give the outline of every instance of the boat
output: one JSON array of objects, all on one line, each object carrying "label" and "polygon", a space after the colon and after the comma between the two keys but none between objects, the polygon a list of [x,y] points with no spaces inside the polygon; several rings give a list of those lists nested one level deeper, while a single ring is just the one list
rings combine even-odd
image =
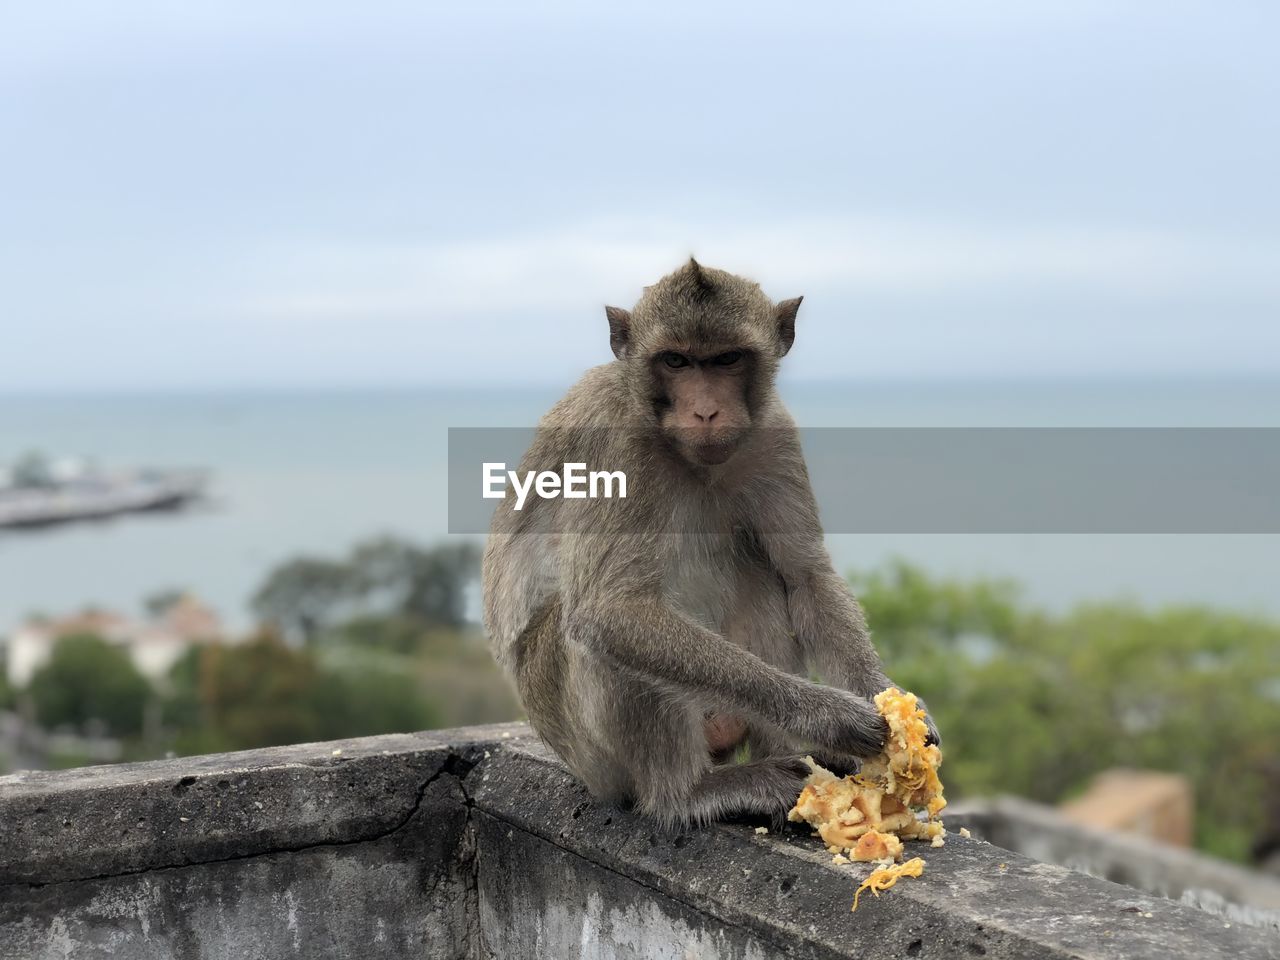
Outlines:
[{"label": "boat", "polygon": [[29,454],[8,468],[0,467],[0,528],[40,527],[77,521],[102,519],[135,512],[177,509],[203,497],[208,475],[200,470],[123,469],[107,471],[86,460],[70,459],[51,461],[38,454]]}]

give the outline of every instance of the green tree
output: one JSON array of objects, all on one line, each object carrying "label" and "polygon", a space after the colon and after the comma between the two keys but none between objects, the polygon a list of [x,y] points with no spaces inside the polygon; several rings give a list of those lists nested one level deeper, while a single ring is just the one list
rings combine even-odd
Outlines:
[{"label": "green tree", "polygon": [[356,648],[410,655],[423,645],[429,629],[418,619],[401,614],[359,616],[343,624],[330,632],[328,639],[336,644],[348,645]]},{"label": "green tree", "polygon": [[186,735],[196,734],[201,744],[214,743],[227,750],[322,740],[322,727],[310,700],[319,676],[314,660],[306,651],[292,649],[273,637],[265,635],[240,645],[196,648],[173,668],[176,702],[168,714],[184,723]]},{"label": "green tree", "polygon": [[95,635],[77,634],[60,638],[56,642],[49,661],[33,675],[27,691],[33,701],[39,723],[51,728],[69,724],[79,728],[91,720],[102,721],[115,736],[130,736],[141,732],[145,706],[151,695],[150,686],[133,664],[126,653]]},{"label": "green tree", "polygon": [[302,557],[284,563],[273,570],[251,600],[251,608],[263,623],[308,645],[314,642],[322,631],[332,626],[343,606],[351,603],[360,589],[347,564],[324,559]]},{"label": "green tree", "polygon": [[1098,771],[1123,764],[1186,774],[1197,794],[1197,844],[1212,852],[1240,859],[1263,826],[1264,766],[1280,756],[1280,625],[1189,606],[1152,612],[1127,604],[1088,605],[1057,618],[1022,607],[1008,584],[935,581],[909,565],[897,564],[886,572],[852,578],[891,678],[926,698],[943,734],[944,780],[953,795],[1010,792],[1053,803],[1083,787]]},{"label": "green tree", "polygon": [[367,667],[343,673],[326,671],[312,693],[312,706],[321,720],[325,739],[414,731],[439,726],[439,714],[426,702],[411,676],[381,669]]},{"label": "green tree", "polygon": [[339,671],[325,668],[310,650],[291,648],[272,635],[265,634],[238,645],[208,645],[191,650],[175,664],[170,676],[172,693],[165,705],[165,722],[178,731],[177,748],[184,753],[250,748],[421,729],[436,725],[438,718],[411,678],[389,671],[366,667]]},{"label": "green tree", "polygon": [[430,626],[460,626],[465,620],[466,587],[478,576],[479,549],[470,543],[440,545],[431,549],[423,549],[400,539],[385,537],[358,545],[352,552],[349,565],[366,601],[374,610],[416,619]]},{"label": "green tree", "polygon": [[[251,600],[253,610],[263,623],[289,637],[310,644],[348,622],[355,621],[350,633],[373,637],[380,645],[405,643],[409,635],[426,627],[455,627],[465,623],[466,589],[478,577],[479,551],[473,543],[445,544],[428,550],[396,538],[386,537],[358,544],[345,561],[306,557],[290,560],[273,570]],[[390,621],[381,627],[374,622],[380,619]]]}]

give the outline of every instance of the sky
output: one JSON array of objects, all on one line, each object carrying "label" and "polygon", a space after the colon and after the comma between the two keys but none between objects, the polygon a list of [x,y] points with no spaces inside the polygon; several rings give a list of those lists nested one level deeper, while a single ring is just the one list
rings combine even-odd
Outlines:
[{"label": "sky", "polygon": [[1280,376],[1280,59],[1274,55],[1280,8],[1271,3],[975,2],[780,4],[273,3],[9,2],[0,11],[0,392],[548,384],[609,358],[603,303],[629,306],[647,284],[688,257],[754,277],[774,299],[805,295],[788,374],[798,379]]}]

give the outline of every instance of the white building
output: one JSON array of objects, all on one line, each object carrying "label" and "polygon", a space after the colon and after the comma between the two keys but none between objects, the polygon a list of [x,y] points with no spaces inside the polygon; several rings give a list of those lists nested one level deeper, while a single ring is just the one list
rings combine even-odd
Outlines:
[{"label": "white building", "polygon": [[193,597],[185,594],[152,620],[136,620],[110,611],[88,610],[65,618],[30,620],[12,632],[4,645],[4,666],[9,684],[13,687],[24,687],[39,668],[47,663],[58,638],[74,634],[92,634],[124,649],[140,672],[151,680],[162,678],[191,645],[221,638],[223,631],[217,615]]}]

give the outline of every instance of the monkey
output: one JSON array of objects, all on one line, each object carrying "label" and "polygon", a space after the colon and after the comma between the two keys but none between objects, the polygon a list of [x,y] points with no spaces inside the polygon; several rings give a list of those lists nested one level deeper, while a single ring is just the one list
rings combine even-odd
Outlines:
[{"label": "monkey", "polygon": [[690,261],[647,288],[632,309],[605,309],[613,360],[589,370],[541,420],[520,470],[554,470],[578,460],[627,473],[627,499],[533,499],[517,512],[504,499],[495,510],[482,564],[483,617],[494,655],[514,683],[533,729],[596,798],[654,817],[669,829],[703,824],[731,815],[784,817],[809,774],[805,753],[846,770],[883,749],[888,727],[869,698],[890,685],[871,641],[861,608],[830,562],[796,427],[774,387],[779,363],[792,347],[801,297],[773,303],[756,282]]}]

